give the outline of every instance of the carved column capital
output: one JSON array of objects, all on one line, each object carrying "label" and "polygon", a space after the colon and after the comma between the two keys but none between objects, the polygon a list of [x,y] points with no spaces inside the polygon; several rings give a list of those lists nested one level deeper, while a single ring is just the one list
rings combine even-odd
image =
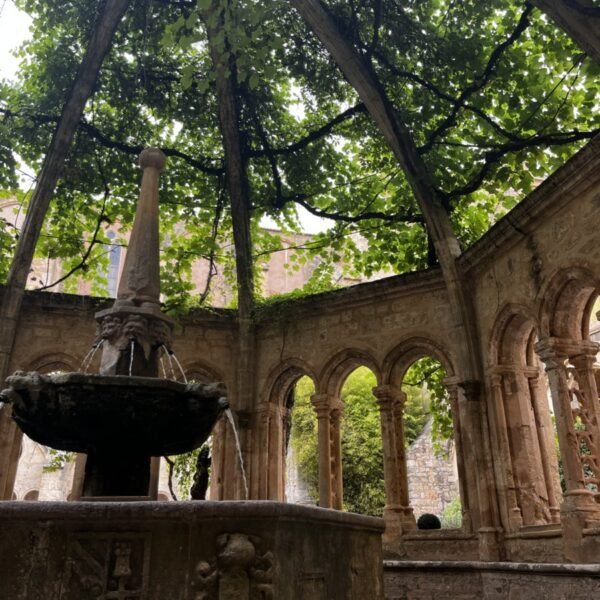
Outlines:
[{"label": "carved column capital", "polygon": [[569,341],[551,337],[540,339],[535,345],[535,350],[544,364],[547,372],[564,366],[565,362],[569,355]]},{"label": "carved column capital", "polygon": [[311,403],[317,414],[317,418],[323,418],[328,417],[331,409],[331,397],[327,394],[313,394],[311,397]]},{"label": "carved column capital", "polygon": [[389,410],[391,411],[394,406],[400,403],[402,407],[406,399],[406,394],[388,384],[386,385],[379,385],[372,388],[372,392],[376,399],[381,410]]}]

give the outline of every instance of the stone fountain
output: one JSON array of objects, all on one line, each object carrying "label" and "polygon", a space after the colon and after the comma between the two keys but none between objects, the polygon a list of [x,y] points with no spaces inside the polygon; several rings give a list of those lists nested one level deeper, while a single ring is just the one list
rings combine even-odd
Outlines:
[{"label": "stone fountain", "polygon": [[158,150],[148,149],[141,153],[139,162],[143,172],[141,191],[116,301],[112,307],[96,314],[98,332],[94,347],[101,350],[100,376],[77,373],[42,375],[38,373],[17,373],[7,379],[9,388],[2,393],[2,400],[13,404],[14,420],[28,436],[37,442],[56,449],[87,454],[83,497],[148,497],[151,457],[185,453],[198,447],[206,441],[217,419],[227,406],[224,387],[220,384],[186,384],[158,378],[161,355],[172,352],[173,321],[160,310],[160,294],[158,196],[158,177],[165,164],[165,155]]},{"label": "stone fountain", "polygon": [[98,332],[93,348],[101,352],[100,374],[74,373],[47,375],[19,372],[8,378],[0,400],[12,404],[14,420],[34,441],[59,449],[87,454],[83,498],[95,502],[0,502],[0,598],[19,600],[343,600],[383,599],[382,520],[332,510],[264,501],[176,502],[148,502],[150,457],[182,453],[198,447],[207,439],[216,421],[227,407],[222,384],[188,384],[158,378],[161,355],[172,352],[173,322],[159,310],[158,178],[166,160],[159,150],[145,150],[139,158],[143,173],[141,192],[127,255],[114,306],[96,314]]}]

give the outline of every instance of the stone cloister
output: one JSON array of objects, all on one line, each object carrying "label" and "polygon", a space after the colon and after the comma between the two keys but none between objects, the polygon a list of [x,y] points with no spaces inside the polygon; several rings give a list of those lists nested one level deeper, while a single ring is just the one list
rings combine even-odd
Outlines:
[{"label": "stone cloister", "polygon": [[[272,306],[256,317],[256,344],[251,353],[253,389],[244,398],[236,397],[238,367],[235,314],[226,310],[198,311],[181,319],[175,340],[183,367],[196,380],[223,381],[230,392],[230,403],[237,416],[251,500],[285,500],[285,440],[290,419],[290,395],[299,377],[310,376],[316,388],[311,400],[318,420],[319,506],[341,510],[343,498],[340,428],[344,407],[339,394],[346,378],[357,366],[367,366],[378,379],[372,395],[380,410],[386,494],[384,548],[391,556],[407,560],[456,560],[549,563],[600,563],[600,371],[596,362],[598,344],[589,340],[589,324],[600,289],[600,139],[596,138],[522,201],[459,259],[468,277],[474,306],[471,316],[479,334],[478,354],[486,375],[484,384],[464,378],[460,344],[441,272],[436,268],[384,279]],[[461,530],[417,531],[408,493],[403,431],[403,375],[416,360],[426,356],[439,360],[447,373],[446,384],[451,401],[463,519]],[[29,291],[26,296],[10,370],[76,371],[94,338],[93,315],[104,303],[101,299]],[[214,434],[212,500],[244,499],[244,489],[231,430],[221,421]],[[21,442],[20,432],[13,424],[1,439],[0,489],[3,499],[11,498]],[[564,489],[561,484],[553,420],[556,427]]]}]

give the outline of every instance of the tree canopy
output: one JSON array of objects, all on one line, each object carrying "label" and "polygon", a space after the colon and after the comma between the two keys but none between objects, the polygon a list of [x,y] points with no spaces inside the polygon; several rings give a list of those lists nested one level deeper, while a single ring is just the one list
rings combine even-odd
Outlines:
[{"label": "tree canopy", "polygon": [[[240,152],[252,241],[249,259],[258,260],[282,247],[277,235],[260,230],[261,220],[268,215],[284,230],[301,230],[297,207],[329,220],[332,226],[296,252],[296,261],[320,256],[325,265],[342,261],[346,269],[366,277],[383,268],[402,273],[436,263],[421,210],[404,173],[359,98],[313,32],[287,1],[223,0],[133,0],[115,37],[83,116],[53,200],[37,250],[38,256],[61,259],[67,272],[99,282],[108,261],[104,223],[118,223],[124,230],[131,225],[139,178],[133,159],[145,146],[159,146],[171,159],[162,181],[163,290],[172,305],[186,306],[210,299],[209,293],[194,294],[190,268],[199,257],[217,261],[233,283],[235,279],[231,200],[220,112],[224,99],[217,86],[219,75],[231,85]],[[370,71],[411,136],[464,248],[600,129],[598,67],[542,13],[525,2],[426,0],[327,1],[321,3]],[[17,81],[0,83],[0,187],[16,188],[19,165],[38,172],[87,43],[101,3],[77,0],[15,0],[33,19],[31,40],[20,50],[21,68]],[[15,232],[0,221],[0,274],[5,273]],[[327,270],[318,270],[319,286],[328,286]],[[368,247],[356,243],[356,232],[368,240]]]}]

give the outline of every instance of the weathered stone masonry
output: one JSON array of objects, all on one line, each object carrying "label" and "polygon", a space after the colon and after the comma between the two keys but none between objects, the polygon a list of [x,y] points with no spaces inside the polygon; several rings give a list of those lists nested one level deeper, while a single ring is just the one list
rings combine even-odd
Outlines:
[{"label": "weathered stone masonry", "polygon": [[[600,412],[594,360],[599,347],[588,339],[589,313],[600,288],[600,143],[598,137],[524,200],[460,258],[473,292],[473,318],[479,332],[479,351],[487,372],[485,381],[466,381],[459,361],[461,338],[453,327],[444,282],[438,269],[392,277],[274,307],[271,313],[257,315],[255,352],[250,358],[255,372],[252,409],[237,412],[252,498],[283,500],[285,487],[284,442],[289,415],[287,400],[294,383],[304,374],[314,379],[316,391],[313,400],[319,427],[320,505],[340,509],[343,495],[339,425],[344,410],[339,393],[347,375],[358,366],[368,366],[378,378],[373,397],[381,412],[386,493],[386,547],[400,557],[477,559],[493,556],[508,560],[600,562],[600,505],[597,491]],[[426,355],[439,360],[449,375],[446,381],[452,402],[460,495],[464,513],[462,529],[433,535],[416,531],[408,492],[402,424],[404,398],[400,384],[411,363]],[[101,305],[97,299],[28,292],[20,323],[20,332],[12,359],[12,370],[76,369],[93,339],[92,315]],[[229,388],[232,407],[236,410],[236,325],[233,313],[202,311],[184,318],[174,341],[183,365],[193,377],[223,380]],[[212,487],[213,499],[241,498],[240,475],[230,431],[221,423],[215,435],[216,474]],[[567,492],[560,489],[551,417],[546,398],[550,384]],[[0,474],[5,480],[4,497],[10,497],[10,474]],[[494,526],[480,527],[484,513]],[[14,457],[18,434],[9,444]]]}]

